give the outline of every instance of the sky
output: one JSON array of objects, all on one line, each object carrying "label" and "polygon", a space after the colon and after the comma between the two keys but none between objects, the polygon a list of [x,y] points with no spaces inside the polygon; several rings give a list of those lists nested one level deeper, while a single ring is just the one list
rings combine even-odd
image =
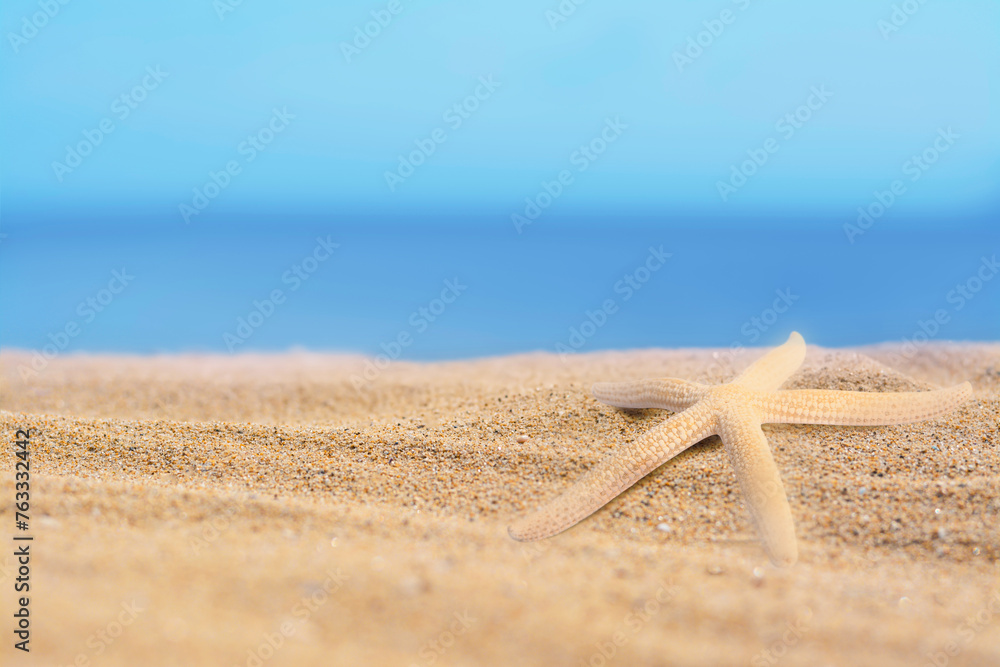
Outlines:
[{"label": "sky", "polygon": [[[995,213],[1000,199],[1000,86],[1000,7],[994,1],[913,4],[911,16],[890,2],[850,1],[827,5],[786,2],[544,2],[468,3],[443,1],[262,3],[200,0],[161,4],[118,2],[50,4],[15,0],[2,6],[3,208],[15,221],[46,212],[176,211],[234,160],[240,168],[209,208],[412,214],[423,211],[505,217],[568,169],[573,178],[552,210],[654,215],[669,221],[749,215],[804,218],[818,211],[854,211],[900,178],[908,186],[887,226],[909,215],[952,221]],[[73,168],[70,148],[97,141]],[[411,173],[399,165],[423,142]],[[744,182],[733,171],[757,155]],[[952,137],[945,153],[933,149],[942,132]],[[618,123],[613,142],[600,141],[608,123]],[[910,161],[927,151],[935,162],[920,167]],[[259,151],[247,141],[262,132]]]},{"label": "sky", "polygon": [[[719,0],[712,3],[548,0],[493,3],[421,0],[322,3],[204,0],[157,3],[9,0],[0,10],[0,346],[67,352],[237,352],[298,347],[379,354],[403,333],[415,336],[405,358],[439,359],[574,347],[573,352],[640,347],[772,345],[797,328],[811,342],[839,347],[885,341],[1000,339],[1000,280],[994,281],[1000,229],[1000,4],[984,0],[957,3],[877,0],[818,3]],[[446,285],[458,283],[462,297],[437,304]],[[310,278],[285,279],[312,256]],[[448,307],[431,321],[419,309]],[[265,303],[277,289],[283,298],[273,309]]]}]

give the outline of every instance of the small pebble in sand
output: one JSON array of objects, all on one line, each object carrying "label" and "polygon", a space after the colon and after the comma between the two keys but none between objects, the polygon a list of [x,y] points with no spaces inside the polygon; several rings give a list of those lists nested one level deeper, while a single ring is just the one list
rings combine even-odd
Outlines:
[{"label": "small pebble in sand", "polygon": [[711,575],[717,575],[722,574],[724,570],[721,566],[717,565],[710,565],[706,567],[706,572]]},{"label": "small pebble in sand", "polygon": [[664,523],[660,523],[656,526],[657,530],[668,533],[672,531],[671,527],[668,524]]},{"label": "small pebble in sand", "polygon": [[527,442],[530,438],[528,435],[519,435],[515,440],[519,443],[523,443]]}]

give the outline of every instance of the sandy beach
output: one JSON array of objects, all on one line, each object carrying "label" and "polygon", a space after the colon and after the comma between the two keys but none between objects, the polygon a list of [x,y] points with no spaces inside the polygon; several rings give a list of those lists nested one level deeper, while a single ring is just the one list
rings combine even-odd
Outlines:
[{"label": "sandy beach", "polygon": [[[396,361],[381,369],[365,358],[307,353],[223,356],[64,356],[41,364],[24,351],[0,353],[0,412],[4,441],[0,464],[2,660],[3,665],[421,665],[937,665],[997,665],[1000,657],[1000,344],[933,343],[910,349],[891,344],[848,350],[814,348],[785,387],[909,392],[971,381],[975,398],[952,414],[924,423],[884,427],[765,425],[795,519],[801,561],[788,570],[772,567],[757,539],[718,437],[707,439],[663,466],[593,516],[560,536],[527,545],[510,540],[505,530],[511,519],[559,493],[600,460],[670,414],[660,410],[623,411],[598,403],[588,394],[591,382],[667,376],[713,383],[728,380],[764,350],[643,350],[572,355],[538,354],[422,364]],[[13,649],[14,557],[15,432],[31,428],[30,654]]]}]

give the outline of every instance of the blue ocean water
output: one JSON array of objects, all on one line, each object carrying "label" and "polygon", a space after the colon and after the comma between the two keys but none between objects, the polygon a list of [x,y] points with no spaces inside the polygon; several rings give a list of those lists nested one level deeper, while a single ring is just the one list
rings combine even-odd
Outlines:
[{"label": "blue ocean water", "polygon": [[838,346],[913,339],[1000,340],[1000,279],[995,261],[1000,251],[1000,235],[989,221],[957,233],[931,228],[872,227],[849,242],[841,219],[815,220],[793,226],[656,220],[599,218],[541,220],[518,233],[505,215],[485,220],[427,216],[416,219],[381,219],[358,216],[290,216],[285,220],[249,215],[184,226],[175,219],[56,219],[4,226],[0,249],[0,344],[4,347],[138,353],[193,351],[231,352],[303,349],[395,354],[408,359],[448,359],[536,350],[557,351],[689,346],[772,345],[798,329],[810,343]]}]

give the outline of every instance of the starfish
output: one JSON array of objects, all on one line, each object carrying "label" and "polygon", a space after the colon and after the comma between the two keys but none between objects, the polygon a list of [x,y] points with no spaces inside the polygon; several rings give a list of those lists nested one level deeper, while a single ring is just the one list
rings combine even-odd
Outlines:
[{"label": "starfish", "polygon": [[794,565],[798,556],[793,520],[780,476],[761,426],[765,423],[850,425],[867,426],[910,423],[930,419],[954,410],[973,396],[970,382],[943,389],[918,392],[881,393],[826,390],[777,390],[802,364],[806,349],[802,336],[793,331],[786,342],[763,356],[729,383],[711,386],[670,378],[594,384],[592,391],[597,400],[619,408],[661,408],[677,413],[598,465],[566,491],[537,510],[515,521],[508,530],[511,537],[522,542],[552,537],[583,520],[665,462],[696,443],[714,434],[720,436],[755,526],[771,561],[778,566]]}]

